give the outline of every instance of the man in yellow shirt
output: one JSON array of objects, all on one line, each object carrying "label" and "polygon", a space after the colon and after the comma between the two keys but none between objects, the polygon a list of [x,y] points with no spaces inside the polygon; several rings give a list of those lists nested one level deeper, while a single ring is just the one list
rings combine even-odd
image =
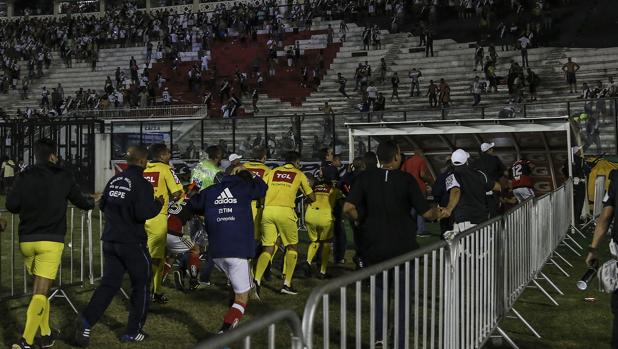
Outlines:
[{"label": "man in yellow shirt", "polygon": [[326,270],[332,247],[332,242],[334,230],[334,217],[333,212],[336,202],[343,197],[341,191],[333,186],[332,182],[323,181],[315,185],[313,189],[317,200],[308,205],[305,215],[305,222],[309,238],[311,242],[308,247],[307,254],[307,260],[305,266],[305,273],[307,277],[311,277],[311,264],[320,246],[322,246],[322,251],[319,278],[326,278]]},{"label": "man in yellow shirt", "polygon": [[183,196],[183,187],[173,169],[169,164],[171,153],[165,144],[155,144],[150,147],[150,151],[152,160],[148,163],[143,175],[154,187],[154,197],[164,197],[164,203],[160,213],[155,217],[146,221],[145,226],[148,239],[148,248],[152,259],[153,295],[153,302],[162,304],[167,303],[168,299],[160,292],[165,262],[168,225],[167,225],[169,202],[170,196],[174,201]]},{"label": "man in yellow shirt", "polygon": [[300,156],[298,152],[290,151],[285,158],[285,164],[270,171],[265,177],[265,181],[268,185],[262,218],[262,240],[263,251],[258,259],[255,277],[256,290],[259,295],[260,282],[265,271],[271,260],[277,238],[279,235],[286,249],[284,261],[286,273],[281,293],[294,295],[299,293],[292,287],[291,283],[297,261],[298,254],[297,250],[298,238],[297,216],[294,210],[296,196],[299,190],[308,198],[309,202],[315,201],[315,196],[306,176],[300,169]]},{"label": "man in yellow shirt", "polygon": [[[264,164],[267,158],[267,151],[263,148],[259,147],[254,149],[252,153],[252,160],[243,164],[244,167],[252,173],[261,178],[264,179],[271,170],[269,167]],[[261,240],[261,233],[262,229],[261,225],[261,221],[263,210],[263,202],[258,202],[256,199],[252,204],[253,219],[254,223],[255,240]]]}]

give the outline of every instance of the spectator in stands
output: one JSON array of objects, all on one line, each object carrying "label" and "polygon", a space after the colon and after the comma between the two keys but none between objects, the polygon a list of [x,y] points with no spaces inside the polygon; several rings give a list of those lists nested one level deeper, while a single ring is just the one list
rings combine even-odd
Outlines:
[{"label": "spectator in stands", "polygon": [[442,108],[448,108],[450,104],[450,91],[451,93],[450,87],[443,77],[440,79],[439,92],[439,101]]},{"label": "spectator in stands", "polygon": [[454,166],[453,172],[446,180],[446,189],[449,193],[449,201],[447,206],[442,208],[440,218],[443,219],[453,216],[453,228],[455,233],[462,232],[486,221],[490,216],[486,201],[486,192],[493,191],[501,191],[500,185],[490,179],[482,171],[473,169],[469,164],[470,155],[462,149],[458,149],[451,155],[451,161]]},{"label": "spectator in stands", "polygon": [[[520,204],[535,195],[533,187],[532,171],[535,167],[534,163],[528,160],[524,156],[513,164],[511,168],[512,181],[508,181],[509,187],[514,196]],[[503,195],[506,188],[503,184]],[[507,178],[504,175],[501,180]],[[500,184],[504,183],[502,180]]]},{"label": "spectator in stands", "polygon": [[[402,160],[399,146],[393,141],[387,140],[380,143],[377,150],[378,158],[382,166],[380,169],[368,169],[358,176],[347,198],[343,208],[344,215],[351,220],[357,228],[358,244],[357,248],[364,261],[369,265],[373,265],[412,251],[418,247],[416,240],[416,225],[409,212],[413,209],[428,220],[434,220],[437,216],[436,210],[430,208],[422,194],[414,177],[400,170]],[[382,332],[383,310],[382,296],[384,286],[381,277],[376,281],[374,323],[376,330],[376,343],[382,344],[387,334]],[[405,302],[399,302],[398,314],[399,318],[395,321],[396,331],[399,335],[398,341],[399,347],[403,348],[405,338],[404,334],[405,314],[407,314]],[[395,290],[401,300],[407,283],[412,274],[406,275],[404,268],[399,268],[399,289]],[[385,222],[391,222],[391,229],[381,229]],[[383,231],[377,235],[375,231]]]},{"label": "spectator in stands", "polygon": [[528,83],[530,96],[529,97],[529,102],[533,102],[537,100],[537,90],[538,86],[540,83],[540,79],[538,75],[533,71],[529,68],[527,68],[527,75],[526,79]]},{"label": "spectator in stands", "polygon": [[480,78],[476,75],[475,77],[471,85],[470,84],[471,91],[473,98],[473,102],[472,106],[478,106],[481,101],[481,96],[482,90]]},{"label": "spectator in stands", "polygon": [[398,102],[400,102],[399,94],[398,93],[398,89],[400,81],[397,72],[394,72],[391,78],[392,90],[391,99],[390,97],[391,102],[396,96]]},{"label": "spectator in stands", "polygon": [[529,38],[524,33],[518,40],[518,44],[519,44],[522,61],[522,67],[524,68],[529,67],[528,57],[528,53],[527,50],[530,45],[531,47],[531,42]]},{"label": "spectator in stands", "polygon": [[483,46],[479,43],[477,43],[475,48],[474,59],[474,71],[477,71],[477,67],[479,66],[482,68],[483,66],[484,50]]},{"label": "spectator in stands", "polygon": [[229,80],[230,79],[225,79],[222,84],[219,91],[220,100],[221,104],[225,100],[229,99],[231,95],[231,84]]},{"label": "spectator in stands", "polygon": [[586,123],[586,138],[585,143],[583,147],[584,153],[588,150],[592,144],[595,144],[597,154],[602,154],[602,149],[600,137],[600,124],[599,117],[594,114],[590,114]]},{"label": "spectator in stands", "polygon": [[430,53],[432,58],[434,56],[433,43],[433,34],[431,30],[427,29],[426,28],[424,38],[425,36],[425,51],[426,57],[430,57],[429,56]]},{"label": "spectator in stands", "polygon": [[0,169],[2,176],[2,187],[4,195],[8,194],[12,186],[14,180],[15,174],[19,171],[14,161],[7,156],[4,156]]},{"label": "spectator in stands", "polygon": [[364,68],[362,64],[362,63],[359,62],[357,67],[356,67],[354,76],[355,82],[355,87],[353,91],[357,91],[360,85],[362,79],[363,69]]},{"label": "spectator in stands", "polygon": [[372,31],[372,38],[374,49],[376,49],[381,50],[382,48],[381,44],[382,38],[381,40],[382,35],[377,25],[375,25]]},{"label": "spectator in stands", "polygon": [[42,89],[41,96],[41,108],[49,108],[49,98],[50,94],[45,85]]},{"label": "spectator in stands", "polygon": [[576,77],[576,73],[580,68],[580,66],[576,63],[572,62],[572,58],[568,57],[567,62],[562,67],[562,71],[565,73],[566,77],[566,82],[570,89],[570,93],[574,93],[577,89]]},{"label": "spectator in stands", "polygon": [[385,80],[387,71],[387,66],[386,62],[384,58],[381,58],[380,60],[379,75],[380,73],[379,80],[381,84],[383,84]]},{"label": "spectator in stands", "polygon": [[341,73],[338,73],[337,76],[337,82],[339,86],[339,87],[338,91],[345,97],[348,99],[350,98],[348,94],[346,92],[346,87],[347,79],[344,78]]},{"label": "spectator in stands", "polygon": [[168,88],[166,87],[163,92],[162,95],[163,104],[166,105],[171,105],[172,103],[172,98],[171,93],[170,93]]},{"label": "spectator in stands", "polygon": [[375,114],[377,114],[378,117],[380,121],[383,121],[383,117],[385,108],[386,101],[385,103],[385,98],[382,92],[379,92],[376,101],[375,101],[373,110]]},{"label": "spectator in stands", "polygon": [[434,108],[438,106],[438,100],[437,95],[438,97],[439,88],[434,82],[433,80],[430,80],[430,82],[426,96],[428,97],[430,108]]},{"label": "spectator in stands", "polygon": [[365,27],[361,35],[362,40],[363,44],[363,50],[369,50],[371,37],[371,31],[369,27]]},{"label": "spectator in stands", "polygon": [[199,157],[199,152],[197,148],[192,140],[190,140],[188,145],[183,156],[186,159],[198,159]]},{"label": "spectator in stands", "polygon": [[422,75],[421,71],[416,69],[417,68],[412,68],[409,73],[408,76],[409,77],[411,86],[410,87],[410,97],[414,97],[414,91],[416,88],[416,95],[420,97],[420,82],[419,80]]},{"label": "spectator in stands", "polygon": [[370,107],[374,105],[377,98],[378,90],[376,86],[375,86],[373,82],[370,82],[370,83],[366,90],[367,94],[368,101],[370,105]]}]

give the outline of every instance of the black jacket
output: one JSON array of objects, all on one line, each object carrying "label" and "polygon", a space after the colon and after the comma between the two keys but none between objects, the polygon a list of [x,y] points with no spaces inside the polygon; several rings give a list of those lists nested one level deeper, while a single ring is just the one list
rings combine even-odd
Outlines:
[{"label": "black jacket", "polygon": [[18,175],[14,184],[6,200],[6,208],[11,212],[19,215],[20,220],[19,227],[19,242],[25,242],[44,241],[63,242],[66,231],[67,200],[80,209],[89,210],[95,208],[93,199],[83,194],[78,186],[72,173],[62,167],[49,163],[30,166]]},{"label": "black jacket", "polygon": [[145,221],[154,217],[160,212],[163,204],[154,199],[154,190],[152,186],[143,176],[143,168],[136,166],[129,166],[125,171],[111,178],[104,189],[100,204],[101,210],[104,214],[106,224],[101,239],[108,242],[127,243],[145,243],[147,239],[144,227]]}]

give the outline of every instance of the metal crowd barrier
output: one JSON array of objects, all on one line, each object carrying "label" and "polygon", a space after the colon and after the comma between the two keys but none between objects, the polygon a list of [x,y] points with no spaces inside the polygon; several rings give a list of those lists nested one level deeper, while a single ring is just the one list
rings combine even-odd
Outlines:
[{"label": "metal crowd barrier", "polygon": [[285,347],[293,349],[299,349],[304,348],[301,324],[297,314],[291,310],[287,309],[273,312],[262,316],[256,321],[250,321],[243,324],[224,335],[214,337],[198,344],[194,349],[218,349],[227,348],[231,345],[242,342],[242,349],[251,349],[251,336],[266,329],[268,330],[267,349],[275,349],[282,341],[277,339],[276,334],[276,324],[282,322],[286,322],[291,331],[290,345]]},{"label": "metal crowd barrier", "polygon": [[562,269],[556,262],[556,250],[567,237],[570,227],[572,183],[568,181],[564,186],[551,193],[537,199],[527,201],[502,217],[495,218],[458,235],[449,241],[443,241],[330,281],[317,287],[308,298],[303,315],[303,331],[307,348],[375,348],[378,341],[383,346],[397,349],[420,348],[437,348],[454,349],[481,348],[495,331],[512,345],[516,346],[498,325],[511,311],[535,335],[540,336],[532,327],[513,307],[519,296],[532,284],[558,305],[538,281],[544,280],[560,294],[561,290],[541,271],[547,263]]},{"label": "metal crowd barrier", "polygon": [[[70,206],[67,211],[67,231],[65,237],[65,247],[63,251],[61,263],[54,286],[50,295],[50,299],[57,298],[65,298],[74,311],[78,312],[63,289],[75,286],[84,285],[88,280],[93,283],[92,273],[95,265],[92,248],[92,211],[83,211]],[[0,234],[0,301],[29,296],[32,290],[32,277],[28,275],[19,248],[19,238],[18,234],[19,216],[11,214],[2,208],[0,214],[8,223],[6,231]]]}]

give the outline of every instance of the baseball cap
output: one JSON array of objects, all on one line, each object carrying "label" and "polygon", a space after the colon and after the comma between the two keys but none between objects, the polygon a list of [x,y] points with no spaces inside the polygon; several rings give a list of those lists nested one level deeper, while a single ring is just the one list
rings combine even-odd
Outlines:
[{"label": "baseball cap", "polygon": [[462,149],[456,149],[458,150],[454,151],[451,157],[451,161],[453,165],[458,166],[466,164],[470,156],[467,152]]},{"label": "baseball cap", "polygon": [[482,152],[486,152],[491,149],[495,146],[495,143],[485,143],[481,144],[481,150]]},{"label": "baseball cap", "polygon": [[232,162],[236,160],[238,160],[242,158],[242,156],[235,153],[234,153],[229,156],[229,161]]}]

